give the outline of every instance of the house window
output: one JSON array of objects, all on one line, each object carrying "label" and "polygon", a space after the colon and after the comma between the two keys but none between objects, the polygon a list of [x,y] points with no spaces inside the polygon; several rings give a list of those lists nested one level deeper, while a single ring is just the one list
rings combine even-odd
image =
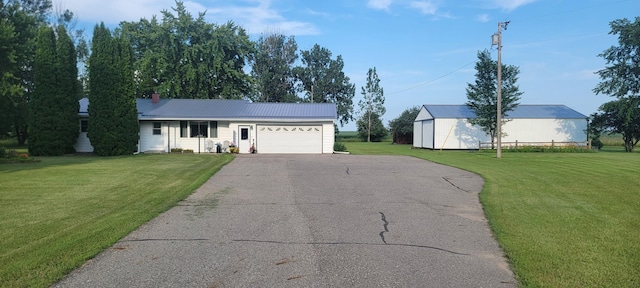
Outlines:
[{"label": "house window", "polygon": [[206,121],[191,121],[190,124],[191,134],[190,132],[190,137],[194,138],[197,137],[204,137],[204,138],[208,137],[208,122]]},{"label": "house window", "polygon": [[185,138],[188,137],[188,121],[180,121],[180,136],[181,138]]},{"label": "house window", "polygon": [[210,126],[210,137],[213,138],[218,138],[218,129],[217,121],[211,121],[209,122]]},{"label": "house window", "polygon": [[163,134],[161,132],[161,122],[153,122],[153,135],[159,135]]},{"label": "house window", "polygon": [[80,132],[84,132],[83,133],[88,131],[88,120],[80,120]]}]

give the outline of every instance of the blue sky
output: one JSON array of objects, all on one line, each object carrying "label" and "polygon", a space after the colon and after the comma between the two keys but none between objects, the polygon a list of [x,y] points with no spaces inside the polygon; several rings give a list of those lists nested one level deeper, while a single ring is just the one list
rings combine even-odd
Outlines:
[{"label": "blue sky", "polygon": [[[366,74],[369,68],[376,67],[385,95],[387,112],[383,117],[385,123],[395,118],[407,108],[424,104],[463,104],[466,100],[466,85],[475,81],[474,65],[480,50],[491,49],[493,58],[497,59],[497,50],[491,46],[491,35],[497,32],[498,22],[510,21],[507,31],[503,31],[502,63],[520,67],[519,87],[523,94],[520,104],[564,104],[586,115],[593,114],[602,103],[612,100],[608,95],[595,95],[592,90],[600,80],[594,72],[605,67],[605,61],[597,55],[610,46],[617,45],[617,38],[609,33],[609,22],[622,18],[633,19],[640,14],[640,1],[634,0],[376,0],[339,0],[309,1],[279,0],[196,0],[183,2],[194,15],[206,11],[206,19],[213,23],[223,23],[231,20],[243,27],[256,39],[259,34],[275,32],[294,37],[300,50],[308,50],[315,44],[328,48],[335,56],[342,55],[345,64],[344,71],[356,86],[355,106],[361,97],[361,87],[366,85]],[[134,21],[160,14],[161,10],[175,6],[174,0],[53,0],[54,7],[69,9],[78,16],[78,27],[86,27],[88,37],[93,26],[101,21],[113,28],[121,21]],[[355,130],[355,124],[351,123],[340,130]]]}]

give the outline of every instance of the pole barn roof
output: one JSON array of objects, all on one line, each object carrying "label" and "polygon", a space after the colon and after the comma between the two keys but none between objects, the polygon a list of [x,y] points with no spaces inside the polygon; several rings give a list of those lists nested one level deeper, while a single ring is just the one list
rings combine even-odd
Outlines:
[{"label": "pole barn roof", "polygon": [[[512,119],[586,119],[588,117],[564,105],[519,105],[512,111],[505,113],[505,118]],[[433,118],[454,118],[458,119],[462,118],[467,119],[476,117],[475,113],[466,105],[423,105],[423,106]]]}]

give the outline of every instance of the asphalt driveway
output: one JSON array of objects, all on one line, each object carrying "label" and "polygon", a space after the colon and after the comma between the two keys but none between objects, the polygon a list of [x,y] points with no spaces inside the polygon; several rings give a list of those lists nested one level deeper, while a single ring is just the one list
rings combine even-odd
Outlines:
[{"label": "asphalt driveway", "polygon": [[517,285],[497,243],[492,237],[477,197],[484,181],[475,174],[409,157],[390,156],[320,155],[240,155],[180,204],[141,227],[54,286],[59,287],[513,287]]}]

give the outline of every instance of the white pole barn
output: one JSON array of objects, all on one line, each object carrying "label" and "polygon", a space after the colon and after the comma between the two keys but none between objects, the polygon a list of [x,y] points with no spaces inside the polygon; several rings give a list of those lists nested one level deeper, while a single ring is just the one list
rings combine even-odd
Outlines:
[{"label": "white pole barn", "polygon": [[[588,117],[564,105],[519,105],[515,110],[507,113],[503,118],[509,121],[503,126],[503,146],[524,145],[545,145],[574,143],[578,145],[584,145],[587,141],[587,133]],[[418,148],[439,149],[478,149],[480,142],[486,143],[491,141],[490,137],[478,126],[470,125],[467,119],[474,118],[475,114],[465,105],[423,105],[414,123],[414,137],[413,146]]]}]

